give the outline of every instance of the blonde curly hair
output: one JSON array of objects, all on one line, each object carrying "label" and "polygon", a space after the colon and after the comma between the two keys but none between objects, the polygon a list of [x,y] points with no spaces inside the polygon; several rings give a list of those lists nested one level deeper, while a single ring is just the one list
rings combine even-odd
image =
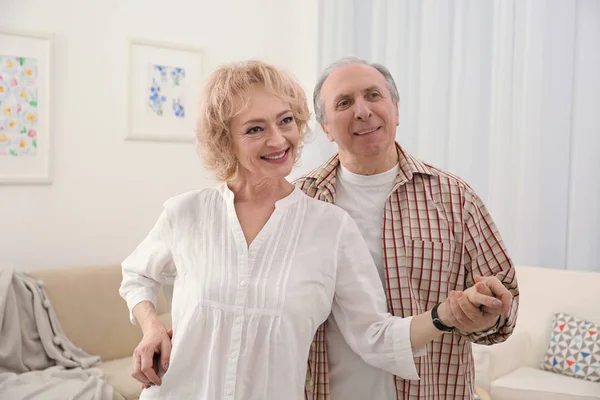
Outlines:
[{"label": "blonde curly hair", "polygon": [[208,80],[201,97],[200,108],[196,134],[199,151],[207,168],[214,173],[219,181],[228,181],[234,178],[237,170],[237,160],[233,151],[230,128],[231,119],[244,110],[250,100],[246,98],[247,93],[254,88],[259,87],[289,103],[300,134],[300,138],[295,161],[299,159],[302,147],[308,135],[310,115],[305,92],[295,78],[290,74],[262,61],[251,60],[242,62],[233,63],[222,66],[212,73]]}]

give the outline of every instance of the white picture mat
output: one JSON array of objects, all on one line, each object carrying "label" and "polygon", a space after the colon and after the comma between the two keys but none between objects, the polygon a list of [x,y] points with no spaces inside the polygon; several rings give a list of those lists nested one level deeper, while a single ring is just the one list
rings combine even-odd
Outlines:
[{"label": "white picture mat", "polygon": [[[131,40],[130,45],[129,90],[129,98],[130,124],[127,138],[131,139],[177,141],[195,141],[195,128],[198,112],[197,101],[201,82],[202,70],[202,55],[200,50],[188,47],[136,40]],[[153,114],[148,109],[148,84],[151,65],[160,65],[185,68],[186,76],[184,82],[183,94],[186,109],[184,118],[170,118]]]},{"label": "white picture mat", "polygon": [[38,63],[38,75],[37,79],[38,93],[38,103],[37,112],[38,120],[37,137],[38,135],[36,156],[27,157],[23,156],[19,157],[0,156],[0,184],[46,184],[52,182],[50,161],[52,146],[52,140],[50,130],[50,87],[51,65],[52,36],[47,34],[25,33],[13,31],[0,30],[0,55],[8,55],[36,59]]}]

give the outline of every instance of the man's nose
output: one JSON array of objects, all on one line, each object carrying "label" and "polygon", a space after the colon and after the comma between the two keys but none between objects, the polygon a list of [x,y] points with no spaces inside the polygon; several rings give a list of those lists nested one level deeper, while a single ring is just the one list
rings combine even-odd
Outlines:
[{"label": "man's nose", "polygon": [[372,112],[369,105],[366,101],[362,100],[359,100],[355,102],[354,107],[354,118],[358,120],[367,120],[372,114]]}]

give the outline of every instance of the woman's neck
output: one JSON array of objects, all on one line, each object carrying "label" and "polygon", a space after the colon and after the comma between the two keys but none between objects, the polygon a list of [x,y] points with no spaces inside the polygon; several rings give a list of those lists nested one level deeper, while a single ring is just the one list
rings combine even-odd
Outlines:
[{"label": "woman's neck", "polygon": [[272,178],[250,179],[238,176],[233,180],[227,183],[229,188],[234,194],[235,202],[275,202],[289,195],[294,190],[294,186],[284,178]]}]

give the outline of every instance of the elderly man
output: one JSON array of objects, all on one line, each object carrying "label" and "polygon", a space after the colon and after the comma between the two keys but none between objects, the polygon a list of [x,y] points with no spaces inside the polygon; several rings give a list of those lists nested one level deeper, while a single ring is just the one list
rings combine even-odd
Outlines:
[{"label": "elderly man", "polygon": [[[518,288],[514,268],[496,226],[482,201],[464,180],[414,158],[395,142],[396,128],[399,124],[398,91],[391,74],[385,67],[358,59],[351,58],[338,61],[325,70],[315,88],[313,97],[316,117],[327,137],[338,145],[338,153],[321,166],[295,182],[307,195],[341,206],[355,219],[370,249],[385,287],[390,312],[407,318],[433,308],[447,297],[452,298],[452,315],[433,321],[437,328],[448,333],[428,345],[426,354],[414,354],[420,380],[403,380],[366,364],[344,341],[332,317],[319,329],[310,351],[306,390],[308,399],[358,400],[437,399],[472,399],[475,376],[470,343],[494,344],[506,340],[514,328],[518,309]],[[502,315],[473,307],[466,298],[455,293],[478,283],[503,301]]]}]

